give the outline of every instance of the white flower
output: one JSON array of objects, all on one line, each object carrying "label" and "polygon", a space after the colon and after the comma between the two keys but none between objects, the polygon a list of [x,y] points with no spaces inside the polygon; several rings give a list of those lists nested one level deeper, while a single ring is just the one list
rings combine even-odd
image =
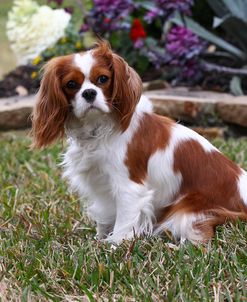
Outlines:
[{"label": "white flower", "polygon": [[29,0],[15,0],[14,5],[8,16],[7,27],[7,35],[11,45],[10,45],[17,58],[18,64],[25,64],[39,55],[43,51],[48,48],[53,46],[60,38],[64,36],[65,32],[70,20],[71,16],[62,9],[53,10],[48,6],[39,6],[35,1]]}]

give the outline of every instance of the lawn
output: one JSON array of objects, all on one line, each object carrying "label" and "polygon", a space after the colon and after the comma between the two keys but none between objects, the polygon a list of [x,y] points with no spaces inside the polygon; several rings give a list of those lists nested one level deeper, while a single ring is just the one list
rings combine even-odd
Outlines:
[{"label": "lawn", "polygon": [[[59,144],[44,151],[29,151],[30,140],[26,133],[0,133],[0,148],[1,152],[0,171],[1,200],[0,209],[0,293],[1,301],[144,301],[246,301],[247,293],[247,224],[239,222],[236,226],[229,224],[218,228],[215,238],[209,245],[196,247],[188,243],[180,248],[170,237],[140,239],[135,242],[126,242],[115,250],[111,250],[109,245],[100,243],[94,239],[95,233],[94,226],[81,211],[78,199],[68,191],[66,184],[61,178],[61,169],[58,165],[63,147]],[[247,139],[232,140],[227,141],[219,140],[214,142],[222,151],[245,168],[247,168]]]}]

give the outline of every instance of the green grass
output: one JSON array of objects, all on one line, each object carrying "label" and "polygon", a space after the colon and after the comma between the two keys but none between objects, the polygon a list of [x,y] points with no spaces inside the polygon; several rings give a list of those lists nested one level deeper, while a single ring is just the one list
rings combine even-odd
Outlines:
[{"label": "green grass", "polygon": [[[80,210],[80,205],[77,197],[69,193],[66,185],[61,178],[61,169],[57,166],[62,146],[58,145],[41,152],[29,150],[30,140],[25,133],[17,135],[11,132],[0,134],[0,181],[1,191],[0,200],[0,293],[1,301],[71,301],[122,301],[246,301],[247,293],[247,225],[240,222],[235,226],[229,224],[218,228],[214,241],[205,246],[195,247],[189,243],[179,248],[169,237],[140,239],[135,242],[126,242],[114,251],[106,244],[99,243],[94,239],[95,233],[94,225],[88,220]],[[247,169],[247,139],[226,141],[219,140],[214,142],[221,150]]]}]

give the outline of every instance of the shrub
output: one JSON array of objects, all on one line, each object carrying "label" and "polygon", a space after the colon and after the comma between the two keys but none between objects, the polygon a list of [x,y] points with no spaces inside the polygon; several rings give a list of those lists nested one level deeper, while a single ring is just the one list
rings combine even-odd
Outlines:
[{"label": "shrub", "polygon": [[[246,32],[241,29],[247,27],[243,12],[247,10],[246,0],[238,0],[238,6],[228,0],[208,0],[200,3],[200,7],[206,7],[211,13],[209,20],[213,19],[213,12],[219,16],[214,18],[214,28],[209,30],[203,27],[192,19],[194,4],[196,10],[200,1],[192,0],[156,0],[152,1],[130,0],[94,0],[87,2],[77,0],[78,8],[64,6],[64,0],[48,0],[48,4],[56,10],[62,7],[73,16],[65,28],[63,36],[53,45],[46,45],[46,49],[38,54],[33,63],[38,68],[46,61],[53,57],[83,50],[92,45],[96,36],[107,39],[115,51],[125,58],[141,75],[145,79],[149,73],[152,78],[159,77],[167,77],[176,84],[180,82],[190,84],[201,83],[205,75],[209,75],[213,72],[234,75],[231,84],[232,91],[236,94],[242,94],[240,83],[241,78],[235,75],[243,76],[247,74],[246,70],[239,69],[238,67],[245,65],[247,60],[246,52],[247,46]],[[225,30],[227,41],[211,32],[219,26]],[[229,42],[229,38],[236,40],[236,46]],[[200,20],[200,15],[197,10],[196,18]],[[35,3],[31,0],[23,0],[25,1]],[[209,27],[208,22],[202,21]]]},{"label": "shrub", "polygon": [[[186,32],[190,39],[186,45],[190,45],[187,51],[187,46],[182,44],[186,41],[181,34],[176,38],[181,38],[180,44],[176,45],[172,39],[178,30],[178,26],[173,26],[171,20],[177,10],[182,14],[191,15],[191,8],[193,4],[193,0],[157,0],[153,2],[126,0],[94,0],[91,7],[86,10],[81,1],[81,8],[83,17],[83,21],[78,28],[78,15],[76,21],[72,17],[72,21],[66,30],[64,38],[60,39],[56,45],[47,49],[38,56],[38,60],[32,61],[35,65],[38,61],[38,66],[52,57],[82,50],[86,48],[88,37],[97,36],[108,40],[114,49],[116,51],[127,60],[130,65],[134,66],[143,77],[148,73],[150,69],[155,69],[159,71],[157,75],[162,76],[164,66],[170,65],[178,70],[177,74],[179,74],[182,81],[189,75],[193,75],[195,79],[201,75],[195,70],[199,70],[198,66],[199,62],[197,58],[201,52],[205,51],[205,43],[194,34],[185,28],[180,26],[180,32]],[[63,6],[63,0],[48,0],[48,2],[54,9]],[[79,7],[69,10],[73,12],[77,11]],[[170,50],[179,46],[176,52]],[[90,38],[89,46],[92,46],[92,39]],[[183,53],[179,53],[183,47]],[[182,73],[178,71],[182,68]],[[67,7],[64,8],[68,11]]]},{"label": "shrub", "polygon": [[28,61],[33,59],[43,51],[49,47],[53,46],[60,38],[64,36],[65,30],[69,23],[71,16],[62,9],[53,10],[48,6],[39,6],[35,1],[29,0],[15,0],[12,10],[9,13],[7,25],[7,35],[12,49],[16,55],[19,64],[26,64]]}]

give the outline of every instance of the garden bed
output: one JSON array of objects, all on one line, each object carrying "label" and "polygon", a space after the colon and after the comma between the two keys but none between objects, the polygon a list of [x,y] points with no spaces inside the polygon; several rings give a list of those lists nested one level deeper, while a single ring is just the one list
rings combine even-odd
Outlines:
[{"label": "garden bed", "polygon": [[[124,58],[140,75],[143,81],[151,81],[144,84],[145,93],[153,101],[155,112],[168,116],[187,125],[195,127],[201,133],[203,128],[210,128],[206,133],[230,133],[227,129],[237,128],[237,133],[246,134],[247,120],[247,100],[246,96],[236,97],[228,94],[230,90],[234,95],[243,95],[247,90],[246,71],[245,67],[247,61],[246,52],[247,39],[243,33],[247,26],[246,20],[241,17],[247,5],[243,2],[237,7],[229,2],[222,4],[220,10],[217,1],[195,1],[191,0],[175,1],[170,0],[158,1],[93,1],[91,5],[85,7],[81,1],[60,1],[52,0],[44,6],[34,1],[14,3],[8,18],[6,33],[12,49],[16,55],[18,63],[23,65],[10,72],[0,83],[0,129],[16,129],[30,127],[31,122],[29,117],[33,107],[35,98],[34,94],[40,85],[41,70],[45,63],[54,57],[87,50],[93,46],[97,36],[108,40],[115,52]],[[50,26],[41,27],[37,26],[46,20]],[[216,18],[222,21],[216,26],[212,21]],[[17,31],[22,29],[26,33],[20,36]],[[38,36],[34,39],[26,39],[26,36]],[[181,85],[200,88],[180,88]],[[234,20],[233,24],[226,18],[230,17]],[[56,20],[63,20],[58,27]],[[214,90],[222,93],[210,92],[206,90]],[[220,127],[220,131],[211,131],[216,128]],[[164,81],[153,81],[158,78]],[[35,29],[30,34],[30,28]],[[25,14],[30,11],[30,15]]]}]

